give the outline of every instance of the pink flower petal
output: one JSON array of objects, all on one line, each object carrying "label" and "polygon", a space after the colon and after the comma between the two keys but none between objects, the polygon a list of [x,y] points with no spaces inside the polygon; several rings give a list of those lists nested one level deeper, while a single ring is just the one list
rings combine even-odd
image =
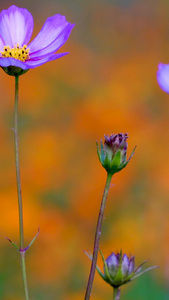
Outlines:
[{"label": "pink flower petal", "polygon": [[5,44],[3,39],[0,35],[0,51],[3,51],[4,49]]},{"label": "pink flower petal", "polygon": [[14,58],[8,58],[0,57],[0,67],[6,67],[13,66],[18,67],[24,70],[28,69],[30,68],[26,65],[27,64],[23,62]]},{"label": "pink flower petal", "polygon": [[41,59],[31,59],[27,61],[26,62],[27,67],[30,68],[34,68],[39,66],[47,62],[58,59],[59,58],[68,54],[69,53],[57,53],[59,54],[49,55],[51,56],[46,56]]},{"label": "pink flower petal", "polygon": [[23,62],[14,58],[6,58],[0,57],[0,67],[6,67],[13,66],[22,68],[24,70],[31,69],[39,66],[47,62],[58,59],[59,58],[68,54],[69,53],[60,53],[56,54],[46,57],[43,58],[38,60],[37,59],[33,60],[33,59],[28,60],[25,62]]},{"label": "pink flower petal", "polygon": [[129,264],[129,260],[126,254],[124,254],[122,260],[122,264],[121,269],[122,267],[122,273],[124,277],[127,276],[128,272]]},{"label": "pink flower petal", "polygon": [[23,45],[28,43],[31,37],[33,29],[33,18],[30,12],[26,9],[17,7],[13,5],[6,10],[3,10],[0,14],[0,34],[4,41],[6,46],[9,45],[10,47],[14,47],[18,42],[20,46],[24,46]]},{"label": "pink flower petal", "polygon": [[158,83],[162,90],[168,93],[169,93],[169,64],[161,64],[163,63],[159,64],[157,74],[157,79]]},{"label": "pink flower petal", "polygon": [[30,49],[30,58],[37,58],[45,56],[51,54],[55,53],[66,41],[67,40],[74,25],[72,25],[68,22],[66,20],[64,16],[59,15],[55,15],[47,19],[43,27],[37,36],[28,46]]}]

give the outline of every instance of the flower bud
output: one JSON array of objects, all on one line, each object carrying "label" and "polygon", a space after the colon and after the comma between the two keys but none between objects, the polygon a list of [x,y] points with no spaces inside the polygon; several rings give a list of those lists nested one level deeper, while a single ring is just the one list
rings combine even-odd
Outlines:
[{"label": "flower bud", "polygon": [[[114,254],[116,253],[113,253],[109,256],[108,256],[106,260],[105,260],[110,279],[112,280],[113,284],[118,286],[130,276],[133,272],[135,267],[135,263],[134,260],[135,260],[134,256],[131,256],[129,259],[128,257],[125,253],[123,256],[121,251],[120,253]],[[104,266],[104,271],[106,275],[106,270]]]},{"label": "flower bud", "polygon": [[127,148],[128,146],[126,141],[128,137],[127,133],[121,133],[117,134],[113,134],[109,136],[105,134],[105,140],[103,145],[102,141],[101,139],[100,146],[100,150],[97,142],[97,150],[100,162],[107,172],[113,175],[113,174],[118,172],[124,168],[127,165],[131,158],[134,153],[136,146],[134,149],[131,155],[128,160],[126,160]]},{"label": "flower bud", "polygon": [[[146,272],[152,269],[157,268],[157,266],[150,267],[142,271],[142,266],[148,261],[145,261],[137,267],[135,269],[135,257],[133,256],[128,257],[126,254],[122,254],[122,250],[121,252],[117,254],[113,253],[107,257],[106,261],[100,249],[101,256],[104,264],[104,273],[102,273],[98,266],[96,268],[99,274],[104,280],[105,281],[115,288],[117,288],[124,284],[125,284],[133,280],[141,275]],[[93,258],[92,257],[88,255],[91,259]]]}]

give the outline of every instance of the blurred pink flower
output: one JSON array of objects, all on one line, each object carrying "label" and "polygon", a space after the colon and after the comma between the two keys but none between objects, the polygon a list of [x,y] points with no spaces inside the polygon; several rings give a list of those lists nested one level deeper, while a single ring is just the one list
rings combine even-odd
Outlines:
[{"label": "blurred pink flower", "polygon": [[157,74],[157,79],[158,83],[162,90],[168,93],[169,93],[169,64],[161,64],[163,63],[159,64]]}]

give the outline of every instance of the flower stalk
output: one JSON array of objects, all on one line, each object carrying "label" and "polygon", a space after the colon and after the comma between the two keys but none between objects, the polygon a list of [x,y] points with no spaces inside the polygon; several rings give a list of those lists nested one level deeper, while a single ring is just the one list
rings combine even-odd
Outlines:
[{"label": "flower stalk", "polygon": [[119,300],[120,298],[120,289],[118,288],[113,288],[113,300]]},{"label": "flower stalk", "polygon": [[85,300],[89,300],[90,298],[93,282],[96,268],[99,246],[100,239],[102,226],[104,213],[106,205],[107,198],[109,190],[112,177],[112,174],[108,173],[107,174],[107,178],[105,187],[99,213],[96,229],[94,244],[93,250],[92,261],[89,277],[87,287],[85,296]]},{"label": "flower stalk", "polygon": [[[97,142],[97,151],[100,162],[107,172],[107,178],[105,187],[99,213],[96,229],[94,244],[93,251],[93,255],[86,253],[87,255],[92,261],[86,292],[85,296],[85,300],[89,300],[92,288],[95,272],[96,268],[98,271],[97,262],[98,252],[102,226],[104,213],[106,205],[107,197],[110,186],[111,180],[113,175],[118,172],[125,168],[130,160],[134,153],[135,147],[128,160],[126,160],[127,148],[128,146],[126,141],[128,137],[127,133],[118,133],[120,134],[105,135],[105,139],[104,144],[100,141],[100,148]],[[119,295],[119,292],[116,294]],[[119,299],[116,295],[116,298]]]},{"label": "flower stalk", "polygon": [[20,173],[19,156],[19,152],[18,133],[18,101],[19,81],[19,75],[15,75],[15,99],[14,118],[14,130],[15,150],[15,159],[16,171],[17,189],[18,201],[19,217],[19,221],[20,241],[20,249],[19,249],[21,261],[22,277],[24,286],[25,300],[29,300],[28,289],[26,271],[25,259],[24,240],[23,220],[23,214],[22,199],[21,186]]}]

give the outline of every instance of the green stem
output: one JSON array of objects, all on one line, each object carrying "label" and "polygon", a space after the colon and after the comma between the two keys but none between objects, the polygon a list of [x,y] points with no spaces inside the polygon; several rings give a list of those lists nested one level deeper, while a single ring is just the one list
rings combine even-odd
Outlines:
[{"label": "green stem", "polygon": [[120,289],[118,288],[113,288],[113,300],[119,300],[120,298]]},{"label": "green stem", "polygon": [[16,169],[17,189],[18,200],[19,216],[19,220],[20,240],[20,253],[21,261],[22,277],[24,286],[25,298],[27,300],[29,300],[28,291],[27,279],[26,274],[25,255],[25,251],[21,251],[24,249],[24,239],[23,220],[23,212],[22,203],[21,184],[20,175],[19,156],[18,137],[18,100],[19,80],[19,76],[16,75],[15,78],[15,102],[14,117],[14,121],[15,145],[15,161]]},{"label": "green stem", "polygon": [[85,299],[85,300],[89,300],[92,288],[94,278],[96,267],[98,254],[99,246],[100,239],[102,226],[104,213],[105,209],[108,192],[109,190],[112,177],[112,174],[107,174],[107,178],[105,187],[99,213],[96,229],[94,244],[93,251],[92,262],[91,266],[90,273],[86,290]]}]

